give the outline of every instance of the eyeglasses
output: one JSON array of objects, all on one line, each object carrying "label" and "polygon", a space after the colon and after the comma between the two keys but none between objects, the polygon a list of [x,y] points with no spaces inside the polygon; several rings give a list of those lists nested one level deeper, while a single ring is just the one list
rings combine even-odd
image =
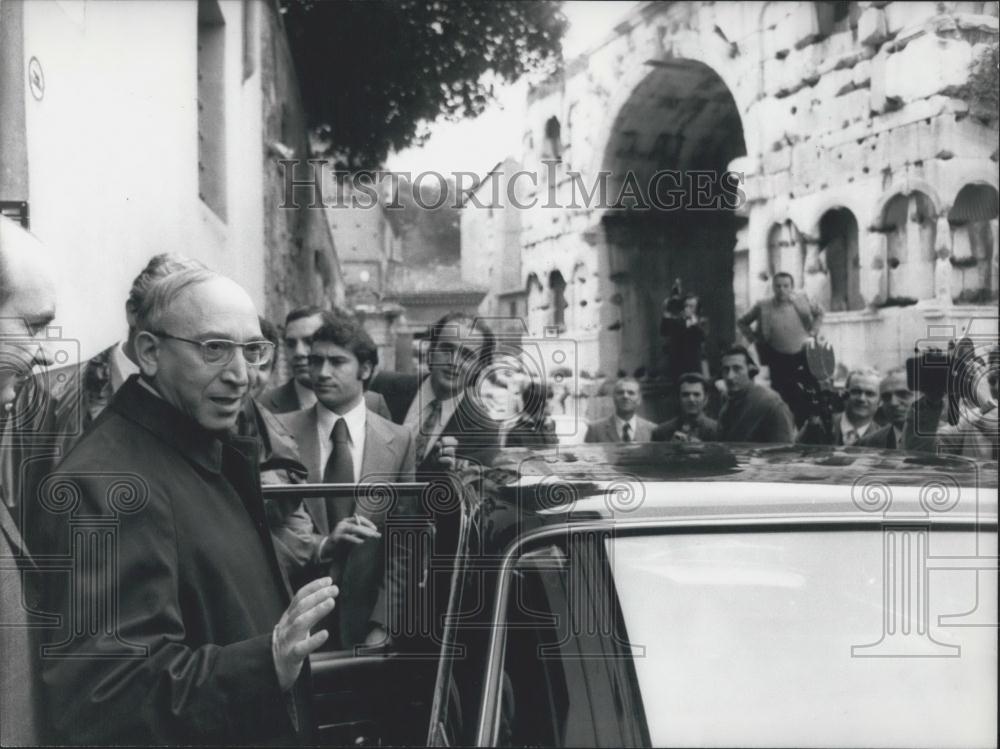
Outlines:
[{"label": "eyeglasses", "polygon": [[254,366],[267,364],[272,358],[274,351],[274,345],[268,341],[252,341],[245,343],[239,343],[226,339],[212,339],[201,341],[175,336],[164,332],[147,331],[158,337],[176,340],[195,345],[200,347],[204,363],[214,365],[227,365],[233,358],[237,348],[242,349],[244,358],[247,364]]}]

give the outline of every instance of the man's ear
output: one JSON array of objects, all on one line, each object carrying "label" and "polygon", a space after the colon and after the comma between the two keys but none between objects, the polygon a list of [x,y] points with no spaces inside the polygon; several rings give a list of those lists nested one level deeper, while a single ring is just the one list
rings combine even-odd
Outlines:
[{"label": "man's ear", "polygon": [[374,368],[370,361],[359,364],[358,379],[367,384],[372,377]]},{"label": "man's ear", "polygon": [[148,377],[154,377],[158,371],[159,365],[159,339],[153,334],[146,331],[137,331],[135,338],[135,352],[141,372]]}]

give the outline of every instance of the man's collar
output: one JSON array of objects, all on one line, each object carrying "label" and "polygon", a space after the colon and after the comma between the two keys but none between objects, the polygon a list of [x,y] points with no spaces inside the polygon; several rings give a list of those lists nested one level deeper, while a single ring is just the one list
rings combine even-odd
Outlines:
[{"label": "man's collar", "polygon": [[110,354],[110,371],[112,392],[117,392],[127,380],[130,376],[139,374],[140,370],[137,364],[128,358],[124,350],[127,341],[120,341],[112,347]]},{"label": "man's collar", "polygon": [[874,422],[870,421],[860,426],[856,427],[848,419],[846,411],[841,415],[840,426],[843,441],[846,445],[848,436],[853,432],[855,439],[859,439],[867,434]]},{"label": "man's collar", "polygon": [[614,416],[616,425],[620,429],[623,424],[628,423],[630,427],[634,428],[636,424],[636,414],[632,414],[628,419],[622,419],[616,412]]},{"label": "man's collar", "polygon": [[317,421],[320,431],[328,440],[334,426],[339,418],[343,418],[348,428],[350,440],[355,441],[357,435],[361,434],[365,428],[367,407],[363,395],[357,404],[344,414],[338,414],[329,409],[318,399],[315,406],[317,417]]},{"label": "man's collar", "polygon": [[111,405],[112,409],[127,419],[140,425],[180,452],[192,462],[213,473],[221,473],[222,463],[223,435],[218,435],[205,429],[193,419],[183,413],[159,395],[151,385],[137,375],[132,375],[123,385],[115,395]]}]

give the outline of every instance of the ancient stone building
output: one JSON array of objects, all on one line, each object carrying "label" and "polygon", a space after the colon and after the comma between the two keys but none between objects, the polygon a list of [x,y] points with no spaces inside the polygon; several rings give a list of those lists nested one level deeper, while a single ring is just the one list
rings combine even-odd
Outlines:
[{"label": "ancient stone building", "polygon": [[[714,351],[735,337],[734,319],[766,293],[773,273],[786,270],[829,310],[824,331],[845,366],[871,364],[885,368],[899,363],[928,332],[961,333],[972,319],[997,317],[997,2],[822,2],[675,2],[640,4],[603,42],[531,92],[521,161],[528,175],[517,184],[525,190],[521,237],[521,287],[527,297],[527,323],[534,336],[555,325],[577,344],[579,368],[607,373],[655,369],[660,355],[658,324],[662,302],[675,278],[701,295]],[[601,172],[608,172],[606,203],[614,203],[622,188],[631,196],[616,208],[582,196],[598,185]],[[728,169],[742,175],[738,193],[718,178]],[[680,170],[680,177],[658,177],[662,170]],[[667,211],[672,194],[680,205]]]}]

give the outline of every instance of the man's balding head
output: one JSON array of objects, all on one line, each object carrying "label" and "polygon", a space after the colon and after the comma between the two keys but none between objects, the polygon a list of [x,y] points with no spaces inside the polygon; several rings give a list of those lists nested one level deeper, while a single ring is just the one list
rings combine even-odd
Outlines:
[{"label": "man's balding head", "polygon": [[251,377],[244,348],[237,347],[230,358],[214,361],[214,351],[201,345],[208,341],[225,341],[243,344],[262,341],[257,311],[248,293],[232,280],[208,270],[196,268],[176,272],[153,284],[137,312],[136,352],[142,372],[165,400],[209,431],[220,432],[233,428],[243,400],[247,397]]},{"label": "man's balding head", "polygon": [[54,279],[51,272],[52,260],[42,243],[35,237],[10,220],[0,217],[0,403],[5,404],[13,399],[15,385],[19,377],[26,376],[35,363],[49,363],[48,353],[44,343],[47,328],[55,315],[56,292]]}]

